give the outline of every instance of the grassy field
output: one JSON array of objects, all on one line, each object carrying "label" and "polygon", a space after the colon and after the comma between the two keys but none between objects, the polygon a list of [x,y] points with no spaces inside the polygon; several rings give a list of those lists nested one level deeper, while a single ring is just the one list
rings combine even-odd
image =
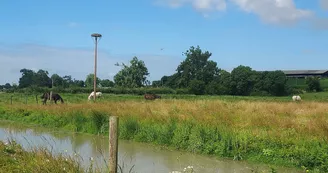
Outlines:
[{"label": "grassy field", "polygon": [[[190,100],[188,101],[197,100],[211,100],[234,101],[242,101],[240,100],[249,101],[259,101],[280,102],[288,102],[292,101],[291,96],[276,97],[258,96],[211,96],[205,95],[207,96],[185,95],[174,95],[166,94],[168,95],[163,94],[161,99],[168,100],[174,99],[177,100]],[[37,104],[37,100],[40,105],[42,100],[40,99],[41,93],[37,95],[16,93],[0,93],[0,104],[11,104],[11,96],[12,98],[12,104],[25,104],[26,102],[29,104]],[[120,101],[126,101],[130,100],[137,101],[145,101],[142,95],[131,95],[107,94],[103,94],[103,97],[97,100],[101,103],[113,101],[115,102]],[[60,94],[66,103],[70,104],[75,103],[91,103],[87,99],[89,94],[68,94]],[[328,92],[321,92],[317,93],[305,93],[300,95],[304,101],[328,102]]]},{"label": "grassy field", "polygon": [[54,156],[51,152],[43,148],[34,148],[33,150],[29,151],[24,150],[20,145],[16,144],[16,142],[12,140],[8,141],[10,142],[5,143],[0,140],[0,172],[3,173],[15,172],[36,173],[64,172],[70,173],[85,172],[90,172],[88,173],[96,172],[100,172],[92,168],[92,164],[88,170],[83,169],[81,165],[77,161],[78,159],[69,156],[61,155]]},{"label": "grassy field", "polygon": [[145,101],[142,96],[124,95],[105,95],[97,103],[87,102],[87,95],[79,94],[62,94],[66,104],[41,106],[36,104],[35,96],[28,97],[28,102],[24,105],[24,95],[13,95],[13,105],[9,105],[11,94],[1,93],[0,98],[0,119],[37,124],[47,127],[54,127],[72,131],[99,134],[108,134],[108,115],[116,115],[120,117],[120,139],[125,139],[151,143],[191,152],[231,158],[235,160],[245,160],[307,169],[311,172],[328,172],[328,93],[309,93],[301,95],[304,101],[297,103],[291,101],[291,97],[244,97],[222,96],[198,96],[186,95],[182,96],[164,95],[161,100]]}]

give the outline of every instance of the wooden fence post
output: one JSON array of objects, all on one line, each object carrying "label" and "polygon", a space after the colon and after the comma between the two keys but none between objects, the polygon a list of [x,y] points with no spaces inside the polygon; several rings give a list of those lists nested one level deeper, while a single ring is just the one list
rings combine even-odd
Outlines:
[{"label": "wooden fence post", "polygon": [[38,105],[38,95],[36,95],[36,101]]},{"label": "wooden fence post", "polygon": [[52,103],[52,91],[50,91],[50,97],[49,95],[50,99],[49,97],[50,103]]},{"label": "wooden fence post", "polygon": [[12,100],[13,96],[11,96],[11,106],[12,104]]},{"label": "wooden fence post", "polygon": [[118,148],[118,124],[119,120],[117,116],[110,116],[109,121],[109,173],[117,173],[117,166]]},{"label": "wooden fence post", "polygon": [[26,94],[25,99],[25,104],[27,104],[27,102],[28,96]]}]

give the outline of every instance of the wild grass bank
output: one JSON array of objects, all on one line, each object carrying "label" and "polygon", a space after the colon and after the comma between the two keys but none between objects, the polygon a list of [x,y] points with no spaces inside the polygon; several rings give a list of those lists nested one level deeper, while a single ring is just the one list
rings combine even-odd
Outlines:
[{"label": "wild grass bank", "polygon": [[66,156],[61,154],[54,156],[50,151],[43,148],[35,148],[30,151],[24,150],[21,145],[18,145],[15,141],[11,140],[5,143],[0,140],[0,172],[6,173],[13,172],[39,173],[62,172],[72,173],[83,172],[87,172],[89,173],[96,172],[91,165],[89,169],[84,169],[76,159],[72,157]]},{"label": "wild grass bank", "polygon": [[45,106],[37,105],[9,105],[0,107],[0,119],[37,124],[47,127],[55,127],[73,131],[97,134],[108,134],[108,115],[116,115],[120,117],[119,139],[126,139],[163,145],[190,152],[214,155],[220,157],[227,157],[237,160],[246,160],[265,163],[302,168],[318,172],[328,172],[328,103],[318,102],[304,102],[300,103],[288,102],[263,102],[237,101],[233,102],[218,100],[168,100],[163,99],[151,102],[129,100],[118,102],[103,102],[95,104],[83,104],[49,105]]}]

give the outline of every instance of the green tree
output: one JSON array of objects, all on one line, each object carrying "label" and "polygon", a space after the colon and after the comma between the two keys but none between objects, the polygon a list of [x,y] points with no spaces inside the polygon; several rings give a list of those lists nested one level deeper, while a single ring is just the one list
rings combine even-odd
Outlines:
[{"label": "green tree", "polygon": [[223,95],[228,95],[232,93],[231,85],[232,81],[231,74],[225,70],[220,70],[219,75],[219,82],[222,87],[220,87],[220,92],[218,93],[221,93]]},{"label": "green tree", "polygon": [[226,71],[221,69],[219,72],[218,76],[216,76],[213,80],[213,81],[206,85],[206,89],[205,90],[206,94],[213,95],[229,95],[231,92],[230,85],[231,87],[231,77],[230,73]]},{"label": "green tree", "polygon": [[13,83],[11,87],[12,88],[15,90],[19,88],[18,87],[17,83]]},{"label": "green tree", "polygon": [[69,88],[73,83],[73,81],[71,75],[67,75],[63,76],[63,84],[64,88]]},{"label": "green tree", "polygon": [[12,87],[11,84],[7,83],[2,87],[5,89],[10,89]]},{"label": "green tree", "polygon": [[50,83],[52,83],[51,80],[48,75],[49,74],[48,71],[47,71],[40,69],[35,75],[35,84],[40,87],[51,87],[52,84]]},{"label": "green tree", "polygon": [[190,92],[197,95],[201,95],[204,94],[205,90],[205,86],[206,86],[205,82],[200,80],[192,80],[190,81],[189,90]]},{"label": "green tree", "polygon": [[74,78],[73,82],[72,86],[73,85],[76,87],[84,87],[85,86],[85,82],[82,80],[75,80]]},{"label": "green tree", "polygon": [[163,84],[163,86],[171,88],[176,88],[174,89],[178,88],[180,83],[181,79],[178,73],[176,73],[170,76],[163,76],[161,79],[161,80]]},{"label": "green tree", "polygon": [[114,82],[108,79],[103,79],[105,80],[101,80],[100,83],[101,87],[114,87],[115,83],[114,85]]},{"label": "green tree", "polygon": [[179,75],[178,85],[183,88],[187,88],[192,80],[197,80],[202,81],[206,84],[210,83],[218,73],[220,71],[217,67],[217,63],[209,59],[211,56],[213,54],[207,51],[203,52],[198,45],[195,49],[195,47],[191,46],[190,49],[183,53],[186,57],[186,59],[182,62],[180,64],[177,68],[177,72]]},{"label": "green tree", "polygon": [[117,64],[117,66],[121,66],[122,68],[114,77],[114,81],[117,86],[132,88],[141,87],[145,85],[146,83],[146,79],[148,74],[149,76],[148,70],[144,62],[145,61],[140,60],[139,61],[137,57],[133,57],[131,61],[130,62],[130,66],[126,65],[123,62],[122,65]]},{"label": "green tree", "polygon": [[160,80],[154,80],[156,81],[152,81],[152,87],[161,87],[162,85],[162,81]]},{"label": "green tree", "polygon": [[36,79],[36,75],[34,71],[29,69],[28,69],[25,68],[20,70],[20,73],[22,73],[22,77],[19,78],[19,88],[24,88],[32,86],[34,83],[35,85]]},{"label": "green tree", "polygon": [[269,72],[269,71],[260,72],[258,73],[258,77],[255,85],[254,86],[254,90],[258,92],[261,91],[263,91],[271,95],[278,96],[282,96],[288,94],[288,88],[286,75],[281,71],[277,70],[278,71],[273,71]]},{"label": "green tree", "polygon": [[53,74],[51,77],[53,84],[54,87],[64,87],[64,79],[60,76],[57,74]]},{"label": "green tree", "polygon": [[306,80],[306,84],[308,85],[307,90],[309,91],[313,91],[317,92],[322,91],[322,89],[320,83],[320,79],[317,77],[307,77]]},{"label": "green tree", "polygon": [[254,72],[250,67],[240,65],[232,70],[231,75],[231,84],[232,94],[235,95],[250,95],[251,91],[252,93],[253,87],[254,85],[257,80],[256,79],[257,75],[255,70]]},{"label": "green tree", "polygon": [[[90,87],[90,88],[94,86],[94,74],[90,73],[92,74],[88,74],[86,78],[85,83],[86,87]],[[100,80],[101,82],[100,77],[99,79],[97,76],[96,81],[98,87],[100,84]]]}]

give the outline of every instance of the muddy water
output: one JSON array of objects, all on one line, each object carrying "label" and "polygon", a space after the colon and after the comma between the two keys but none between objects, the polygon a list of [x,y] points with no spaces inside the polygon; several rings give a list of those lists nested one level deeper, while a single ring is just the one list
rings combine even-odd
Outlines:
[{"label": "muddy water", "polygon": [[[265,165],[256,165],[241,161],[236,161],[219,159],[177,151],[169,151],[147,144],[133,142],[120,140],[118,150],[119,150],[118,159],[119,164],[127,173],[132,168],[133,172],[142,173],[167,173],[173,171],[180,171],[182,172],[185,167],[192,166],[195,172],[204,173],[243,173],[252,172],[252,170],[269,172],[269,166]],[[108,137],[77,133],[70,133],[52,130],[33,126],[23,126],[20,124],[0,121],[0,140],[5,141],[11,138],[15,140],[26,149],[30,149],[32,147],[46,147],[54,153],[63,153],[78,158],[86,169],[90,164],[91,157],[96,166],[105,170],[108,157]],[[284,168],[277,168],[277,172],[285,172],[287,173],[300,172],[299,170]]]}]

